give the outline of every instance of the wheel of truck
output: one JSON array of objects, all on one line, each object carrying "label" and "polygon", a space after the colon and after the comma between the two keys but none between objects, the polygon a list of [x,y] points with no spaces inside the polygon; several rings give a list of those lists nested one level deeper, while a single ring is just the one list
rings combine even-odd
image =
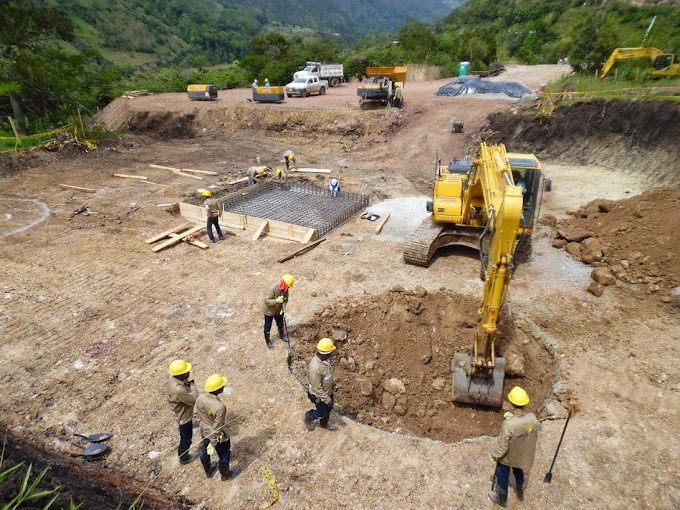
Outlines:
[{"label": "wheel of truck", "polygon": [[303,89],[301,92],[301,96],[303,97],[307,97],[308,93],[306,89]]},{"label": "wheel of truck", "polygon": [[544,182],[544,191],[546,192],[550,192],[552,189],[552,184],[551,179],[545,179]]},{"label": "wheel of truck", "polygon": [[333,87],[334,87],[338,86],[340,82],[338,78],[331,78],[330,82],[330,86]]},{"label": "wheel of truck", "polygon": [[325,95],[326,91],[325,87],[321,87],[319,93],[321,95]]},{"label": "wheel of truck", "polygon": [[287,94],[287,97],[290,98],[293,96],[291,94]]},{"label": "wheel of truck", "polygon": [[360,101],[359,104],[361,110],[365,110],[367,107],[366,103],[362,101]]}]

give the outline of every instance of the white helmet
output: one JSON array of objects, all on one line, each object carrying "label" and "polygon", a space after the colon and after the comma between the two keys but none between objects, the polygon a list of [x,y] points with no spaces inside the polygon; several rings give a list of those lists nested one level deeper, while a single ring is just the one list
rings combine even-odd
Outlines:
[{"label": "white helmet", "polygon": [[330,183],[335,186],[338,182],[337,179],[333,178],[334,179],[331,179]]}]

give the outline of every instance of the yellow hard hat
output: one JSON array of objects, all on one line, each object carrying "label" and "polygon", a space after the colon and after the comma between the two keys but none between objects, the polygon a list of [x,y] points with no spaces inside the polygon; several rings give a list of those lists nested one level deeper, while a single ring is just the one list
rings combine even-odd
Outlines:
[{"label": "yellow hard hat", "polygon": [[270,80],[267,78],[265,78],[265,82],[268,82]]},{"label": "yellow hard hat", "polygon": [[522,388],[518,386],[514,386],[508,394],[508,400],[513,404],[517,406],[522,407],[528,405],[529,401],[529,397],[526,391]]},{"label": "yellow hard hat", "polygon": [[293,286],[295,281],[294,277],[290,274],[284,274],[281,278],[289,288]]},{"label": "yellow hard hat", "polygon": [[191,372],[192,364],[187,362],[184,360],[179,359],[171,362],[169,366],[169,375],[176,376]]},{"label": "yellow hard hat", "polygon": [[261,175],[265,173],[266,170],[265,167],[260,167],[257,169],[257,173]]},{"label": "yellow hard hat", "polygon": [[276,168],[275,173],[278,177],[279,176],[282,174],[282,169],[280,168]]},{"label": "yellow hard hat", "polygon": [[206,190],[202,192],[202,196],[205,197],[211,197],[212,195],[211,191],[210,190]]},{"label": "yellow hard hat", "polygon": [[224,387],[228,383],[227,378],[218,374],[214,374],[209,376],[205,383],[204,387],[205,391],[211,393],[220,389]]},{"label": "yellow hard hat", "polygon": [[333,342],[330,338],[322,338],[317,345],[317,349],[319,353],[326,354],[333,352],[336,348]]}]

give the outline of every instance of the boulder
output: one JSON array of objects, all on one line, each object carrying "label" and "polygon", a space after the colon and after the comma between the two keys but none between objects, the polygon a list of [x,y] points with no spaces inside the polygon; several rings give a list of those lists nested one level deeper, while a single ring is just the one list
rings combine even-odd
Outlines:
[{"label": "boulder", "polygon": [[525,362],[524,356],[515,352],[510,351],[506,351],[503,356],[505,359],[505,370],[506,374],[513,376],[526,377]]},{"label": "boulder", "polygon": [[445,379],[440,377],[441,378],[437,378],[432,382],[432,386],[434,389],[439,391],[444,389],[446,383]]},{"label": "boulder", "polygon": [[370,380],[365,380],[361,382],[360,387],[360,391],[362,395],[367,396],[371,396],[373,392],[373,386]]},{"label": "boulder", "polygon": [[388,392],[384,392],[382,396],[382,404],[383,408],[389,411],[391,411],[394,407],[396,403],[396,398],[392,394]]},{"label": "boulder", "polygon": [[554,239],[552,242],[552,247],[560,249],[564,247],[569,243],[564,239],[558,238],[559,239]]},{"label": "boulder", "polygon": [[575,259],[580,261],[582,253],[582,247],[580,243],[576,242],[570,242],[565,246],[565,250]]},{"label": "boulder", "polygon": [[598,210],[603,213],[607,213],[610,211],[610,207],[609,203],[605,202],[601,202],[599,203],[598,204]]},{"label": "boulder", "polygon": [[388,380],[384,380],[382,386],[385,391],[394,395],[400,395],[406,392],[404,383],[400,379],[396,378],[391,378]]},{"label": "boulder", "polygon": [[553,420],[558,419],[566,419],[568,415],[567,409],[558,402],[552,401],[544,405],[542,414],[545,419]]},{"label": "boulder", "polygon": [[331,336],[333,341],[336,342],[342,342],[346,340],[347,338],[347,333],[345,330],[339,329],[334,329],[332,332]]},{"label": "boulder", "polygon": [[592,233],[586,229],[582,227],[571,226],[567,225],[564,225],[557,229],[557,233],[559,237],[565,239],[570,242],[574,242],[579,243],[588,238],[592,236]]},{"label": "boulder", "polygon": [[557,219],[554,215],[550,214],[544,214],[539,221],[540,224],[555,228],[557,225]]},{"label": "boulder", "polygon": [[593,280],[601,285],[606,286],[614,285],[616,282],[616,278],[607,267],[597,267],[592,271],[591,276]]},{"label": "boulder", "polygon": [[593,295],[597,297],[601,297],[604,293],[604,286],[594,281],[593,280],[587,288],[587,291]]},{"label": "boulder", "polygon": [[592,237],[582,240],[582,244],[584,251],[594,252],[602,252],[602,244],[599,239]]},{"label": "boulder", "polygon": [[396,404],[398,405],[395,405],[393,410],[396,415],[400,416],[404,416],[406,414],[406,410],[402,405]]}]

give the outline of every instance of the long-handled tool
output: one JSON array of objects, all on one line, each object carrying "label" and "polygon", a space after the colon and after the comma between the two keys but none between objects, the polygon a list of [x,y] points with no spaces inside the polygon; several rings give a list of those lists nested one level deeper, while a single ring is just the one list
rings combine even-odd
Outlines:
[{"label": "long-handled tool", "polygon": [[286,316],[285,311],[285,305],[282,309],[282,315],[284,327],[284,340],[287,345],[287,363],[289,370],[291,369],[292,357],[291,345],[290,338],[288,332]]},{"label": "long-handled tool", "polygon": [[569,422],[572,415],[572,410],[570,410],[563,430],[560,439],[548,473],[545,476],[543,482],[546,483],[551,483],[552,477],[552,471],[558,454]]},{"label": "long-handled tool", "polygon": [[92,443],[100,443],[106,441],[112,437],[112,434],[108,433],[99,433],[90,435],[86,435],[78,433],[74,433],[74,436],[80,437],[85,439]]}]

